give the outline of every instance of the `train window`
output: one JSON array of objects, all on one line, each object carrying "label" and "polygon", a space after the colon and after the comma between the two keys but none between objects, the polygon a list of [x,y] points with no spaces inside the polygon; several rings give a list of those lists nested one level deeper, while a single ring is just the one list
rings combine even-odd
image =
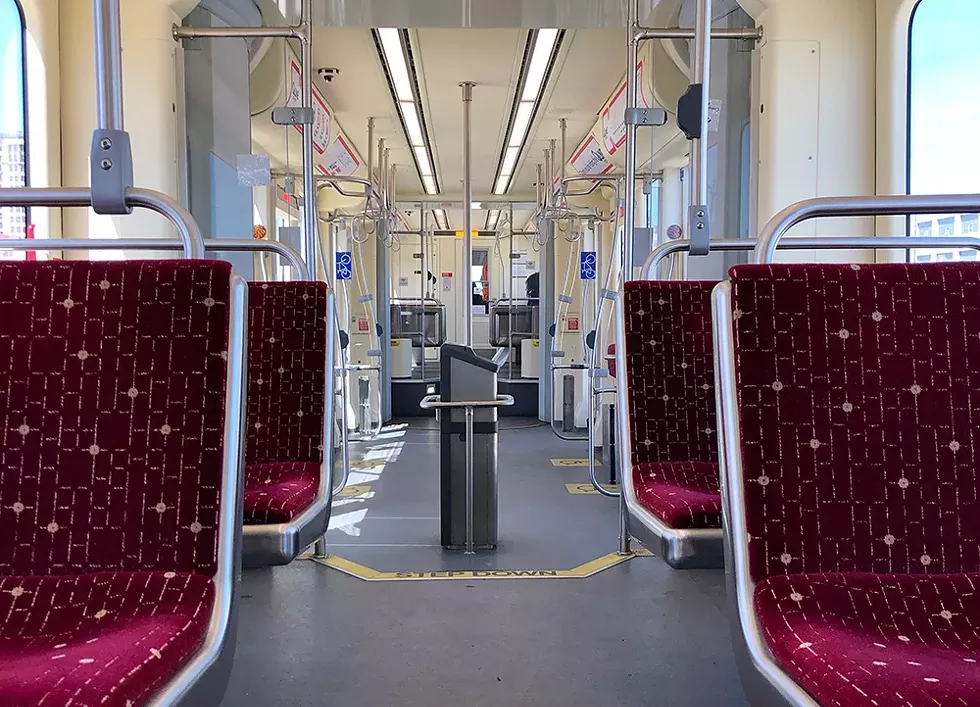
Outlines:
[{"label": "train window", "polygon": [[[25,25],[21,8],[17,0],[0,0],[0,187],[20,187],[28,184],[28,163],[27,159],[25,82],[26,78],[24,45]],[[16,207],[2,207],[0,211],[0,238],[23,238],[29,232],[29,214],[27,209]],[[6,260],[25,259],[24,252],[0,252],[0,259]]]},{"label": "train window", "polygon": [[[975,28],[980,25],[980,4],[974,0],[920,0],[912,16],[910,32],[909,89],[909,143],[908,188],[911,194],[942,193],[969,193],[980,191],[980,172],[975,168],[980,162],[980,133],[967,127],[980,123],[980,93],[969,89],[980,72],[980,54],[975,47]],[[912,218],[911,232],[917,235],[957,235],[979,232],[980,223],[976,214],[957,217],[916,216]],[[964,259],[963,251],[940,254],[942,260]]]}]

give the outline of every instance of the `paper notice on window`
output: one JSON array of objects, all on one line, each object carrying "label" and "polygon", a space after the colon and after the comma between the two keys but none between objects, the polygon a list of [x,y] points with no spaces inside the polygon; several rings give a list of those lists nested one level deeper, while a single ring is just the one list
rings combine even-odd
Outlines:
[{"label": "paper notice on window", "polygon": [[[625,144],[626,134],[625,112],[627,105],[627,84],[624,82],[602,113],[603,137],[604,146],[609,154],[614,155]],[[649,107],[643,95],[642,87],[643,75],[643,61],[637,64],[637,80],[639,103],[637,107],[644,108]]]},{"label": "paper notice on window", "polygon": [[720,130],[721,122],[721,117],[724,101],[720,99],[709,99],[708,116],[708,132],[717,132]]},{"label": "paper notice on window", "polygon": [[572,158],[571,164],[575,171],[582,175],[596,175],[605,174],[613,168],[598,142],[593,135],[589,137]]},{"label": "paper notice on window", "polygon": [[[323,155],[330,140],[332,117],[330,111],[322,97],[314,89],[313,96],[314,121],[313,130],[314,148],[318,154]],[[290,92],[287,102],[287,107],[294,108],[302,106],[302,72],[300,66],[295,62],[291,62],[291,69]],[[303,133],[303,126],[295,126],[298,132]]]},{"label": "paper notice on window", "polygon": [[325,154],[322,161],[321,170],[326,174],[332,176],[352,176],[360,166],[360,162],[350,147],[340,134]]}]

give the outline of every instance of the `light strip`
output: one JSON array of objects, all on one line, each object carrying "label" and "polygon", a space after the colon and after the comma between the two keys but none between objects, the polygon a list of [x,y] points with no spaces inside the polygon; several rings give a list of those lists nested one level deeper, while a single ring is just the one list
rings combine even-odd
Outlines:
[{"label": "light strip", "polygon": [[517,160],[520,154],[521,149],[519,145],[512,147],[508,147],[501,166],[501,176],[512,176],[515,169]]},{"label": "light strip", "polygon": [[523,101],[519,103],[515,116],[508,143],[508,147],[520,147],[526,137],[531,121],[536,103],[533,101]]},{"label": "light strip", "polygon": [[558,35],[558,29],[540,29],[537,34],[535,44],[524,85],[521,100],[526,101],[537,101],[539,96]]},{"label": "light strip", "polygon": [[496,230],[499,222],[500,212],[499,210],[491,210],[488,215],[487,224],[487,230],[492,231]]},{"label": "light strip", "polygon": [[381,49],[382,59],[387,69],[393,88],[393,96],[399,112],[424,190],[429,196],[438,194],[438,188],[428,147],[424,125],[415,94],[415,68],[410,60],[405,44],[402,40],[402,31],[396,28],[380,28],[376,30]]},{"label": "light strip", "polygon": [[411,80],[400,36],[399,30],[394,28],[382,28],[378,30],[387,66],[395,88],[398,100],[403,101],[414,101],[414,96]]},{"label": "light strip", "polygon": [[425,142],[417,109],[414,102],[406,101],[400,101],[399,105],[404,119],[409,138],[410,144],[414,147],[424,147]]},{"label": "light strip", "polygon": [[494,195],[504,195],[511,185],[519,158],[528,138],[531,125],[536,109],[541,99],[548,71],[558,47],[560,30],[552,28],[536,30],[533,36],[533,44],[517,102],[515,107],[505,150],[495,182]]}]

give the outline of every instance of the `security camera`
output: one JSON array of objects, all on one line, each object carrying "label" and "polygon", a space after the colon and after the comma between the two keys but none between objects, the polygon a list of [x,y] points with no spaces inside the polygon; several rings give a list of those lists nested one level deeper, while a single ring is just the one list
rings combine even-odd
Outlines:
[{"label": "security camera", "polygon": [[336,68],[328,67],[324,68],[319,68],[318,73],[321,79],[329,83],[337,76],[340,74],[340,70]]}]

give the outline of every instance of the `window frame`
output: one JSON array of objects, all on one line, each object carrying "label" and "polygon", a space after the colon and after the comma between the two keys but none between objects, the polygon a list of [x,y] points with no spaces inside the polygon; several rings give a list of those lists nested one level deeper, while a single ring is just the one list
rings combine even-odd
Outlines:
[{"label": "window frame", "polygon": [[[23,180],[24,186],[31,186],[30,145],[30,120],[28,94],[29,94],[28,85],[29,78],[28,69],[27,44],[28,37],[26,13],[20,0],[0,0],[0,2],[10,2],[16,10],[20,25],[19,37],[20,47],[21,98],[20,100],[23,143]],[[19,207],[23,212],[25,231],[25,237],[32,222],[30,207]]]}]

